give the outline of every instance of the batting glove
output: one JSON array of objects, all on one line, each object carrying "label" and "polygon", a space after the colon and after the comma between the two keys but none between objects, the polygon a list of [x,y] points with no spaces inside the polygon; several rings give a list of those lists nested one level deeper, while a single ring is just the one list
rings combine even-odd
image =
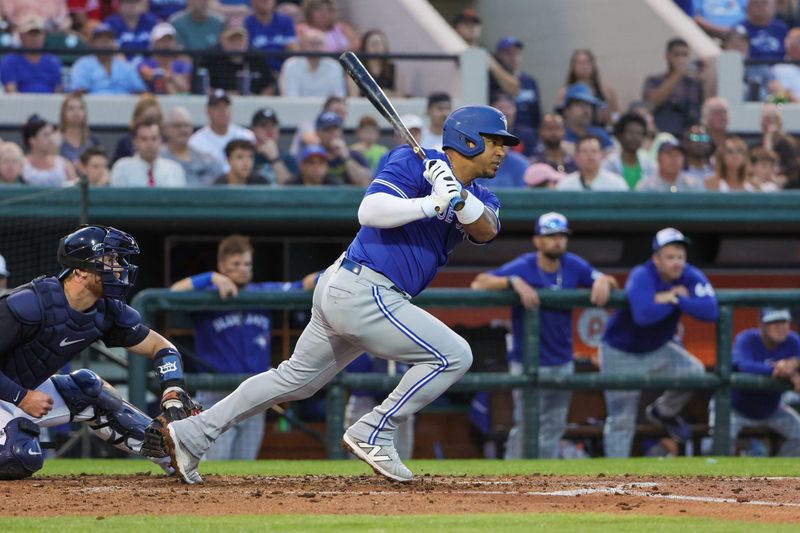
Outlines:
[{"label": "batting glove", "polygon": [[462,187],[461,183],[457,180],[449,166],[444,160],[436,159],[430,159],[425,161],[425,169],[423,175],[433,188],[433,194],[439,195],[448,194],[453,192],[460,193]]},{"label": "batting glove", "polygon": [[460,196],[460,192],[455,191],[440,195],[434,193],[423,198],[420,205],[425,216],[429,218],[436,216],[436,215],[445,211],[451,203],[457,201]]}]

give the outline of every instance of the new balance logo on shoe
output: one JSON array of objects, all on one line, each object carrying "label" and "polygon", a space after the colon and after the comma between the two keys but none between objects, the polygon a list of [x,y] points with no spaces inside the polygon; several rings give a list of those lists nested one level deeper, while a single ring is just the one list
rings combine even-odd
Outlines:
[{"label": "new balance logo on shoe", "polygon": [[357,442],[358,446],[367,453],[368,457],[372,460],[376,462],[385,461],[389,461],[392,459],[386,455],[378,455],[381,450],[381,446],[375,445],[371,445],[367,443],[363,442]]}]

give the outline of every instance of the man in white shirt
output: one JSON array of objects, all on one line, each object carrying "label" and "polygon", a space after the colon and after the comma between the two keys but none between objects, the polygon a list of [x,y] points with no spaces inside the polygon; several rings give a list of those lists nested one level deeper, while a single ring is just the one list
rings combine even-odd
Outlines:
[{"label": "man in white shirt", "polygon": [[256,142],[255,136],[250,130],[232,123],[231,101],[229,96],[222,90],[216,90],[209,95],[207,107],[208,124],[193,134],[189,140],[189,147],[200,152],[205,152],[212,156],[222,167],[223,172],[228,172],[230,168],[225,157],[225,147],[230,141],[238,139],[250,141],[252,143]]},{"label": "man in white shirt", "polygon": [[678,141],[673,139],[668,139],[660,144],[657,152],[658,172],[654,175],[644,178],[636,184],[636,191],[665,192],[705,191],[705,182],[691,174],[683,172],[685,157],[684,149]]},{"label": "man in white shirt", "polygon": [[598,137],[587,135],[577,139],[574,157],[578,170],[568,175],[557,184],[556,189],[570,191],[628,191],[629,189],[626,181],[619,175],[601,168],[604,154],[601,141]]},{"label": "man in white shirt", "polygon": [[[312,97],[346,96],[345,72],[335,59],[327,57],[306,57],[296,56],[286,60],[282,67],[279,81],[281,96]],[[301,34],[300,41],[300,51],[307,52],[325,52],[325,38],[323,33],[314,29],[308,29]]]},{"label": "man in white shirt", "polygon": [[429,125],[422,130],[420,142],[423,148],[429,148],[438,150],[442,150],[442,137],[444,121],[450,114],[452,110],[452,101],[449,94],[441,92],[429,94],[426,111],[429,121]]},{"label": "man in white shirt", "polygon": [[135,125],[133,129],[133,138],[134,156],[119,159],[114,165],[111,172],[111,186],[116,187],[185,187],[187,183],[184,171],[180,164],[159,156],[161,148],[161,132],[158,123],[143,122]]}]

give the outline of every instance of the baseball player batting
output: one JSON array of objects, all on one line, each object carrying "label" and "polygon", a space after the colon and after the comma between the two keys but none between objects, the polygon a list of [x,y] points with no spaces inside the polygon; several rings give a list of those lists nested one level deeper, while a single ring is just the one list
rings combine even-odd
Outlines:
[{"label": "baseball player batting", "polygon": [[[455,110],[444,123],[443,152],[427,149],[424,163],[407,145],[393,149],[387,164],[368,188],[357,213],[361,228],[345,253],[323,273],[314,292],[311,321],[302,334],[291,358],[272,370],[247,379],[234,392],[192,420],[171,422],[162,432],[165,446],[179,475],[187,484],[201,481],[197,471],[199,459],[217,438],[233,425],[280,402],[305,399],[315,393],[361,353],[368,352],[376,356],[413,365],[387,399],[346,429],[341,443],[381,475],[400,482],[410,482],[414,475],[401,461],[392,441],[396,427],[443,393],[467,371],[473,359],[469,344],[436,318],[408,301],[428,285],[456,245],[467,239],[478,244],[492,241],[499,231],[499,201],[493,193],[472,181],[480,177],[493,177],[505,155],[504,145],[515,146],[520,141],[508,132],[504,115],[489,106],[468,106]],[[460,210],[449,207],[452,200],[459,197],[465,202]]]}]

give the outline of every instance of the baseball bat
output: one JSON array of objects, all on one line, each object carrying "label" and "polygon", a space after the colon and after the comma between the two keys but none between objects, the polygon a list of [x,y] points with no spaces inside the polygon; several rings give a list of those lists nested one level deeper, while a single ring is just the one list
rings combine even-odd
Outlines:
[{"label": "baseball bat", "polygon": [[[345,71],[353,80],[376,109],[390,124],[393,128],[412,149],[417,156],[424,162],[427,158],[424,151],[405,125],[394,107],[388,98],[372,76],[353,51],[346,51],[340,55],[339,61]],[[459,199],[450,205],[459,210],[463,205],[465,200]]]}]

